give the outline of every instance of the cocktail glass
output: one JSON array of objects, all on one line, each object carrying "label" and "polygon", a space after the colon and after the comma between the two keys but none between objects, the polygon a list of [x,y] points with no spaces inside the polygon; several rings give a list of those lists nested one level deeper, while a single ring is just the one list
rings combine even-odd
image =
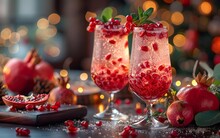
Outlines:
[{"label": "cocktail glass", "polygon": [[129,55],[128,44],[128,34],[124,33],[124,29],[123,26],[118,26],[113,29],[110,29],[103,26],[105,25],[97,25],[95,29],[94,44],[92,61],[91,68],[91,76],[96,85],[107,92],[109,95],[108,105],[106,109],[102,112],[94,115],[94,117],[98,119],[109,120],[123,120],[127,119],[127,115],[125,115],[121,113],[115,108],[114,103],[114,94],[118,92],[125,87],[128,82]]},{"label": "cocktail glass", "polygon": [[133,31],[133,37],[131,57],[130,65],[129,78],[129,89],[141,99],[146,103],[147,109],[147,114],[145,118],[133,124],[132,123],[132,127],[140,129],[157,129],[164,128],[168,127],[168,124],[161,123],[152,116],[152,106],[155,101],[159,98],[163,97],[168,91],[170,87],[172,80],[172,75],[170,59],[168,43],[168,37],[166,28],[156,28],[149,30],[142,27],[135,27]]}]

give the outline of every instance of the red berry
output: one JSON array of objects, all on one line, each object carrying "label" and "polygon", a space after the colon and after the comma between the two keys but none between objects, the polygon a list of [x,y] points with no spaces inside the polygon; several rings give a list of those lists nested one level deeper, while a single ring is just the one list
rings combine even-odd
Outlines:
[{"label": "red berry", "polygon": [[27,104],[25,107],[26,110],[30,111],[34,109],[34,105],[32,104]]},{"label": "red berry", "polygon": [[142,37],[145,35],[145,31],[143,31],[139,33],[139,36]]},{"label": "red berry", "polygon": [[87,121],[83,121],[80,123],[82,127],[87,128],[88,128],[89,122]]},{"label": "red berry", "polygon": [[141,50],[147,52],[149,49],[147,46],[141,46]]},{"label": "red berry", "polygon": [[157,51],[158,49],[158,44],[156,43],[154,43],[153,46],[154,51]]},{"label": "red berry", "polygon": [[97,121],[96,123],[95,121],[96,126],[102,126],[102,121]]},{"label": "red berry", "polygon": [[117,42],[114,40],[109,40],[110,45],[111,44],[115,44]]},{"label": "red berry", "polygon": [[105,55],[105,59],[108,60],[111,58],[111,53],[107,53],[109,54]]},{"label": "red berry", "polygon": [[74,126],[74,122],[71,120],[67,120],[64,122],[65,126]]},{"label": "red berry", "polygon": [[127,14],[126,19],[128,22],[132,22],[133,18],[132,20],[132,16],[128,15]]},{"label": "red berry", "polygon": [[67,129],[69,133],[76,133],[78,130],[78,128],[74,126],[68,126]]},{"label": "red berry", "polygon": [[87,28],[88,33],[89,32],[94,32],[95,30],[93,27],[89,26]]},{"label": "red berry", "polygon": [[38,106],[37,110],[38,108],[38,111],[42,112],[45,111],[45,107],[43,105],[39,105],[41,106]]}]

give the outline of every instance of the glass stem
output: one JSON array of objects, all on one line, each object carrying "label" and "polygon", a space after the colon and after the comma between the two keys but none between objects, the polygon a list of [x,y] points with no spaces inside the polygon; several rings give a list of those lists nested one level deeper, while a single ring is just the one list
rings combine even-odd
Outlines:
[{"label": "glass stem", "polygon": [[114,93],[110,93],[109,100],[109,107],[110,109],[114,109]]},{"label": "glass stem", "polygon": [[152,110],[153,106],[153,101],[147,101],[146,104],[147,112],[146,116],[147,120],[147,122],[152,122],[152,121],[153,115],[152,117],[153,113],[153,108]]}]

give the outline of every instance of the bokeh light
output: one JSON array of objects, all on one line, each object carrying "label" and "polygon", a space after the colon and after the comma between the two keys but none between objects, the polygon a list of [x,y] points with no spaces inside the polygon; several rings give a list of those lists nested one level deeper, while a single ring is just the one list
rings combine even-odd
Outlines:
[{"label": "bokeh light", "polygon": [[46,29],[49,25],[49,23],[47,19],[43,18],[42,18],[38,20],[37,25],[39,29]]},{"label": "bokeh light", "polygon": [[72,88],[71,87],[71,86],[68,82],[66,85],[67,90],[68,89]]},{"label": "bokeh light", "polygon": [[63,68],[60,72],[60,76],[63,77],[67,77],[68,75],[68,71],[64,69]]},{"label": "bokeh light", "polygon": [[17,30],[17,31],[21,37],[23,37],[27,35],[28,33],[28,28],[25,26],[20,26]]},{"label": "bokeh light", "polygon": [[1,38],[5,40],[9,39],[11,36],[11,29],[7,28],[4,28],[1,32]]},{"label": "bokeh light", "polygon": [[220,36],[217,36],[219,37],[216,37],[212,40],[212,44],[211,48],[214,53],[219,54],[220,54]]},{"label": "bokeh light", "polygon": [[173,46],[170,44],[169,45],[169,53],[172,54],[174,50]]},{"label": "bokeh light", "polygon": [[53,13],[48,16],[48,20],[50,24],[54,24],[54,25],[59,23],[60,21],[61,20],[59,15],[55,13]]},{"label": "bokeh light", "polygon": [[183,23],[184,19],[184,17],[182,13],[180,12],[174,12],[173,14],[172,12],[171,19],[172,23],[175,25],[179,25]]},{"label": "bokeh light", "polygon": [[84,89],[82,87],[78,87],[77,90],[79,93],[83,93]]},{"label": "bokeh light", "polygon": [[210,14],[212,11],[212,6],[208,1],[204,1],[202,2],[201,2],[199,6],[198,5],[199,11],[200,13],[206,15]]},{"label": "bokeh light", "polygon": [[20,41],[20,34],[16,32],[12,32],[11,35],[11,36],[9,40],[11,43],[18,43],[16,42]]},{"label": "bokeh light", "polygon": [[81,73],[80,75],[80,79],[84,81],[88,79],[88,74],[86,73]]},{"label": "bokeh light", "polygon": [[191,83],[193,86],[196,86],[197,84],[196,80],[193,79]]},{"label": "bokeh light", "polygon": [[105,97],[102,93],[100,96],[100,100],[101,98],[103,100]]},{"label": "bokeh light", "polygon": [[154,18],[156,15],[158,7],[158,5],[156,1],[147,0],[147,2],[146,0],[143,4],[143,8],[142,6],[143,10],[147,10],[149,8],[153,8],[154,10],[151,16],[151,18]]},{"label": "bokeh light", "polygon": [[178,34],[174,36],[173,41],[173,42],[176,47],[182,47],[185,43],[186,39],[184,35],[180,34]]},{"label": "bokeh light", "polygon": [[175,85],[179,87],[180,85],[181,87],[181,80],[180,82],[179,80],[175,82]]}]

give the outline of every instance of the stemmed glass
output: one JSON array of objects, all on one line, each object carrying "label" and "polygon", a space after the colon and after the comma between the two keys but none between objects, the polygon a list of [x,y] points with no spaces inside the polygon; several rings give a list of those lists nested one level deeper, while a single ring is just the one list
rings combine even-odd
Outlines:
[{"label": "stemmed glass", "polygon": [[127,115],[125,115],[119,112],[114,106],[114,94],[120,91],[128,82],[129,55],[128,44],[128,34],[124,33],[123,30],[123,26],[118,25],[111,29],[102,25],[96,25],[94,39],[94,44],[92,61],[91,68],[91,76],[96,85],[107,92],[109,95],[108,105],[104,111],[100,113],[94,115],[94,117],[98,119],[111,120],[123,120],[127,119]]},{"label": "stemmed glass", "polygon": [[131,57],[129,75],[129,89],[141,99],[145,102],[148,110],[146,117],[140,121],[136,122],[137,123],[132,124],[132,127],[140,129],[157,129],[164,128],[168,127],[168,124],[164,124],[156,120],[152,115],[153,111],[152,110],[152,106],[155,101],[159,98],[163,97],[168,90],[171,84],[172,79],[172,75],[170,59],[169,53],[168,40],[167,29],[162,27],[148,29],[143,27],[135,27],[133,31],[133,37]]}]

